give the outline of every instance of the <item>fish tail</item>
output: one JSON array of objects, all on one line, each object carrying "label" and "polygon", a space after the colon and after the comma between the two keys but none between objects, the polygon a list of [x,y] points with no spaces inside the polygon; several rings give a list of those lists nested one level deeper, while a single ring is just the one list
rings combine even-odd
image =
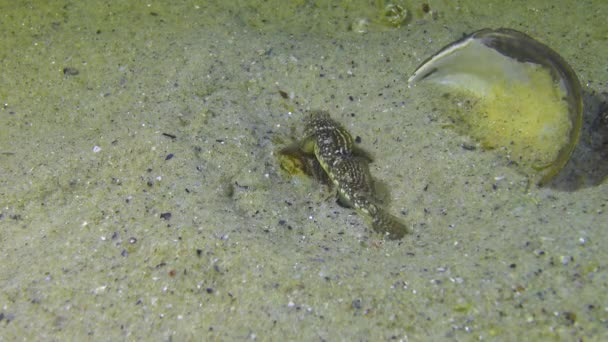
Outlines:
[{"label": "fish tail", "polygon": [[373,230],[379,233],[383,234],[387,234],[390,239],[399,239],[409,232],[407,226],[396,217],[388,212],[382,208],[372,204],[368,211],[371,218],[371,225]]}]

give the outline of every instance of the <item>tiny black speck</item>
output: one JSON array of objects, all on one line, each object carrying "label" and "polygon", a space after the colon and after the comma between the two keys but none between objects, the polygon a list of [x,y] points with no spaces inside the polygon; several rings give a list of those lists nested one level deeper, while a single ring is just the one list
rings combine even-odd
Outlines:
[{"label": "tiny black speck", "polygon": [[171,218],[172,214],[170,212],[160,213],[160,218],[167,220],[169,220]]}]

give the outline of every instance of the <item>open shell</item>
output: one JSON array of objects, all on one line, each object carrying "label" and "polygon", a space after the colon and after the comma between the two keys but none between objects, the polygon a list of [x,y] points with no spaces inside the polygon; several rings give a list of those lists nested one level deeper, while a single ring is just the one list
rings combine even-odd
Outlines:
[{"label": "open shell", "polygon": [[464,131],[468,132],[486,148],[504,150],[521,169],[537,178],[539,185],[545,184],[558,174],[568,161],[578,141],[582,123],[582,95],[580,83],[575,73],[565,60],[549,47],[516,30],[503,28],[479,30],[445,47],[421,64],[407,81],[411,87],[420,82],[430,82],[453,89],[458,96],[473,97],[473,107],[467,109],[457,121],[467,122]]}]

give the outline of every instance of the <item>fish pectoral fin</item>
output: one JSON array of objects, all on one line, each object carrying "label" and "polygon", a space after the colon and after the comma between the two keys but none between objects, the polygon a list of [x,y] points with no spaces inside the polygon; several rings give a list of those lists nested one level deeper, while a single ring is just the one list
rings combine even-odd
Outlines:
[{"label": "fish pectoral fin", "polygon": [[390,188],[386,182],[376,179],[375,179],[373,183],[373,197],[376,202],[384,206],[389,205],[391,201],[390,192]]},{"label": "fish pectoral fin", "polygon": [[302,142],[300,141],[296,141],[281,149],[280,149],[278,153],[282,155],[296,155],[301,154],[304,152],[301,150],[301,146]]},{"label": "fish pectoral fin", "polygon": [[306,154],[314,154],[314,151],[316,143],[314,137],[308,137],[299,142],[299,150]]},{"label": "fish pectoral fin", "polygon": [[364,149],[357,146],[353,146],[353,149],[352,154],[357,157],[359,157],[365,160],[368,164],[373,162],[374,160],[372,154]]}]

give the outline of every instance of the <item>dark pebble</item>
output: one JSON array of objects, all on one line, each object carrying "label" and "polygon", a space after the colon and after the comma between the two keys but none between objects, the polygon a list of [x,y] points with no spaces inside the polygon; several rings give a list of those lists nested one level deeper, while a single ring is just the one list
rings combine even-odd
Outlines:
[{"label": "dark pebble", "polygon": [[64,75],[70,76],[74,76],[79,74],[79,71],[75,68],[69,67],[65,67],[63,70]]},{"label": "dark pebble", "polygon": [[476,146],[475,145],[463,143],[462,145],[461,143],[461,148],[463,148],[463,149],[468,151],[472,151],[476,150]]},{"label": "dark pebble", "polygon": [[571,325],[575,323],[576,321],[577,316],[576,315],[574,312],[563,312],[563,316],[565,319],[567,323],[567,324]]}]

